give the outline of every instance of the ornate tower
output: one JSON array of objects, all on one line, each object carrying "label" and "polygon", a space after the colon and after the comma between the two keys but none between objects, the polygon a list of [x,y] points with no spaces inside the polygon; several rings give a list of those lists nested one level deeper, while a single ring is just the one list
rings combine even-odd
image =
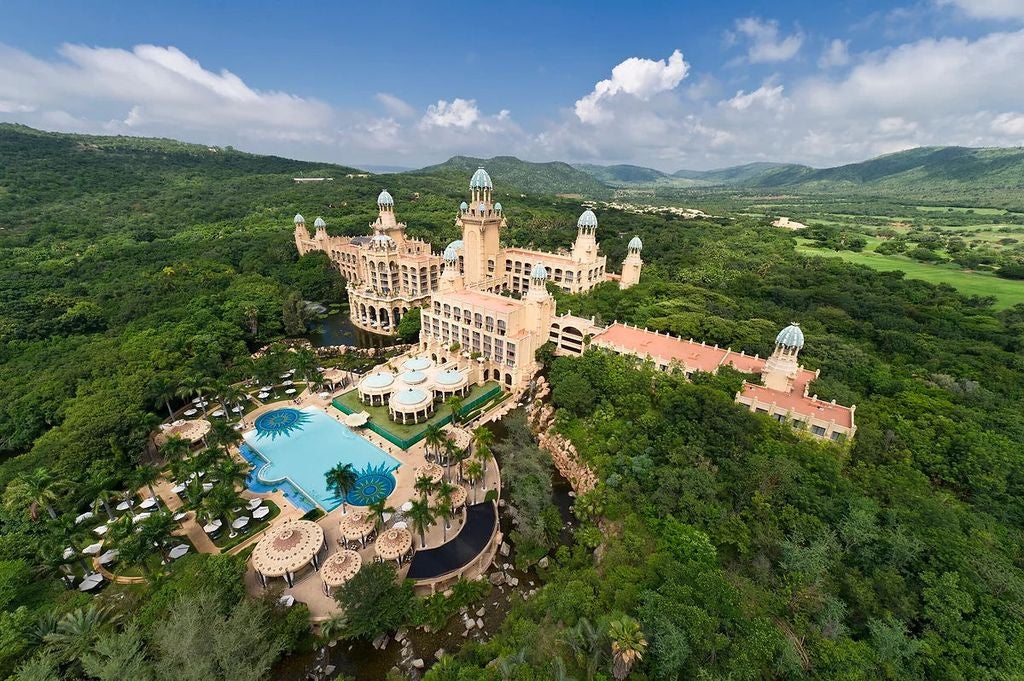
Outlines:
[{"label": "ornate tower", "polygon": [[318,216],[314,221],[315,233],[314,238],[318,241],[326,240],[328,236],[326,229],[326,223],[323,218]]},{"label": "ornate tower", "polygon": [[305,222],[303,216],[300,214],[296,214],[294,218],[294,239],[297,250],[300,256],[305,254],[306,251],[304,242],[309,239],[309,234],[305,226]]},{"label": "ornate tower", "polygon": [[596,235],[595,235],[598,224],[596,216],[592,210],[587,209],[580,216],[577,223],[578,231],[577,238],[573,244],[572,253],[574,259],[580,262],[588,262],[594,259],[597,249]]},{"label": "ornate tower", "polygon": [[461,290],[465,288],[463,276],[459,270],[457,250],[454,243],[448,245],[443,252],[444,268],[439,287],[439,291],[443,293],[447,293]]},{"label": "ornate tower", "polygon": [[371,226],[377,234],[383,234],[388,236],[398,244],[403,243],[405,236],[405,223],[399,223],[396,217],[394,200],[391,194],[386,190],[382,190],[378,196],[377,203],[379,212],[378,219]]},{"label": "ornate tower", "polygon": [[643,246],[641,239],[635,235],[630,241],[628,245],[628,253],[623,263],[620,281],[620,289],[627,289],[639,282],[642,268],[643,262],[640,256]]},{"label": "ornate tower", "polygon": [[499,233],[505,222],[500,210],[492,204],[492,194],[493,186],[490,177],[483,168],[479,168],[473,175],[470,182],[471,200],[469,204],[462,202],[456,223],[462,230],[464,246],[464,273],[467,283],[474,284],[494,275],[498,267],[497,261],[500,248]]},{"label": "ornate tower", "polygon": [[793,322],[787,327],[780,331],[776,338],[774,351],[767,360],[761,375],[763,384],[770,389],[788,392],[792,390],[794,381],[799,370],[798,355],[804,344],[804,335],[797,322]]}]

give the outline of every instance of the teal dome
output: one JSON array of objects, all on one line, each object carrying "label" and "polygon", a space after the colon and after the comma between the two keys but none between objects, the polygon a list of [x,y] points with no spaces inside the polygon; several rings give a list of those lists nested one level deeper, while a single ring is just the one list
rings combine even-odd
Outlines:
[{"label": "teal dome", "polygon": [[305,224],[305,220],[301,214],[296,214],[294,218],[294,222],[296,225],[301,224]]},{"label": "teal dome", "polygon": [[458,371],[454,370],[446,370],[446,371],[439,373],[435,378],[436,383],[447,386],[457,385],[465,380],[465,375]]},{"label": "teal dome", "polygon": [[417,388],[409,388],[409,389],[401,391],[397,394],[396,401],[402,405],[411,406],[419,404],[426,400],[428,396],[426,392]]},{"label": "teal dome", "polygon": [[470,188],[473,189],[482,189],[480,188],[492,189],[493,187],[491,179],[486,171],[483,167],[480,167],[473,175],[470,182]]},{"label": "teal dome", "polygon": [[401,364],[403,368],[410,371],[423,371],[431,366],[432,362],[429,358],[423,357],[415,357],[407,360]]},{"label": "teal dome", "polygon": [[547,272],[545,267],[542,264],[538,263],[533,266],[531,273],[531,278],[536,279],[547,279]]},{"label": "teal dome", "polygon": [[478,206],[477,210],[479,214],[482,214],[486,212],[486,207],[485,205],[482,201]]},{"label": "teal dome", "polygon": [[379,389],[388,387],[392,385],[394,381],[394,378],[392,374],[384,372],[380,372],[369,375],[362,382],[364,387],[374,389]]},{"label": "teal dome", "polygon": [[323,219],[322,217],[317,217],[314,223],[314,227],[319,228],[326,227],[326,223]]},{"label": "teal dome", "polygon": [[421,371],[407,371],[400,376],[401,380],[410,385],[417,385],[424,382],[426,379],[426,374]]},{"label": "teal dome", "polygon": [[443,256],[444,261],[450,263],[454,263],[458,258],[457,252],[451,244],[444,249]]},{"label": "teal dome", "polygon": [[637,251],[641,251],[643,247],[642,240],[638,236],[634,236],[628,243],[628,249]]},{"label": "teal dome", "polygon": [[779,332],[776,338],[776,344],[785,347],[798,349],[803,347],[804,343],[804,335],[798,323],[794,322]]},{"label": "teal dome", "polygon": [[468,206],[467,202],[463,201],[464,202],[461,202],[459,207],[460,211],[464,212],[468,210]]},{"label": "teal dome", "polygon": [[391,194],[386,190],[382,190],[378,196],[377,203],[379,206],[384,205],[394,205],[394,200]]},{"label": "teal dome", "polygon": [[592,210],[588,209],[582,213],[578,219],[577,226],[580,227],[591,227],[596,228],[598,224],[596,216]]},{"label": "teal dome", "polygon": [[501,212],[502,210],[502,206],[500,202],[498,202],[494,204],[494,211],[497,212]]}]

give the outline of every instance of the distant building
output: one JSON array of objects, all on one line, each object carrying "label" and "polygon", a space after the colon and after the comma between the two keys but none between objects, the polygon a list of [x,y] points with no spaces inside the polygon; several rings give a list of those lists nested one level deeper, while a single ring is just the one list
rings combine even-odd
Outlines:
[{"label": "distant building", "polygon": [[333,181],[335,179],[332,177],[297,177],[292,179],[296,183],[309,183],[329,181]]}]

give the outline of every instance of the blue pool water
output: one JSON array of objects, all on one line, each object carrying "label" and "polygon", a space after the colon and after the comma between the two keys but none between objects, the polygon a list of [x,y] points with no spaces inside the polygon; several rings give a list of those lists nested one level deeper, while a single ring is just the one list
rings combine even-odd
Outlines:
[{"label": "blue pool water", "polygon": [[300,508],[310,511],[315,503],[328,512],[341,504],[341,499],[327,489],[324,473],[339,463],[351,463],[359,477],[355,488],[345,501],[357,505],[365,505],[394,491],[395,482],[392,472],[399,467],[400,462],[333,419],[316,406],[303,409],[284,408],[265,413],[256,419],[255,429],[244,434],[245,444],[241,448],[243,456],[255,467],[249,477],[248,486],[253,492],[264,492],[280,488],[289,499]]}]

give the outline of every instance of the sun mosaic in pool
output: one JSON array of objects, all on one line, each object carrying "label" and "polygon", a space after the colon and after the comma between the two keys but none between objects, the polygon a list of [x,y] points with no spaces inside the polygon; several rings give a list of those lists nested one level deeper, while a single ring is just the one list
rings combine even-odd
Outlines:
[{"label": "sun mosaic in pool", "polygon": [[358,476],[354,486],[346,496],[347,503],[360,506],[367,506],[387,497],[393,492],[396,486],[396,481],[391,472],[395,469],[384,462],[375,466],[369,465],[363,470],[358,472]]},{"label": "sun mosaic in pool", "polygon": [[258,438],[270,437],[275,440],[278,436],[289,434],[293,431],[302,428],[305,423],[309,421],[310,417],[307,413],[291,408],[281,408],[266,413],[258,417],[255,422],[256,433]]}]

